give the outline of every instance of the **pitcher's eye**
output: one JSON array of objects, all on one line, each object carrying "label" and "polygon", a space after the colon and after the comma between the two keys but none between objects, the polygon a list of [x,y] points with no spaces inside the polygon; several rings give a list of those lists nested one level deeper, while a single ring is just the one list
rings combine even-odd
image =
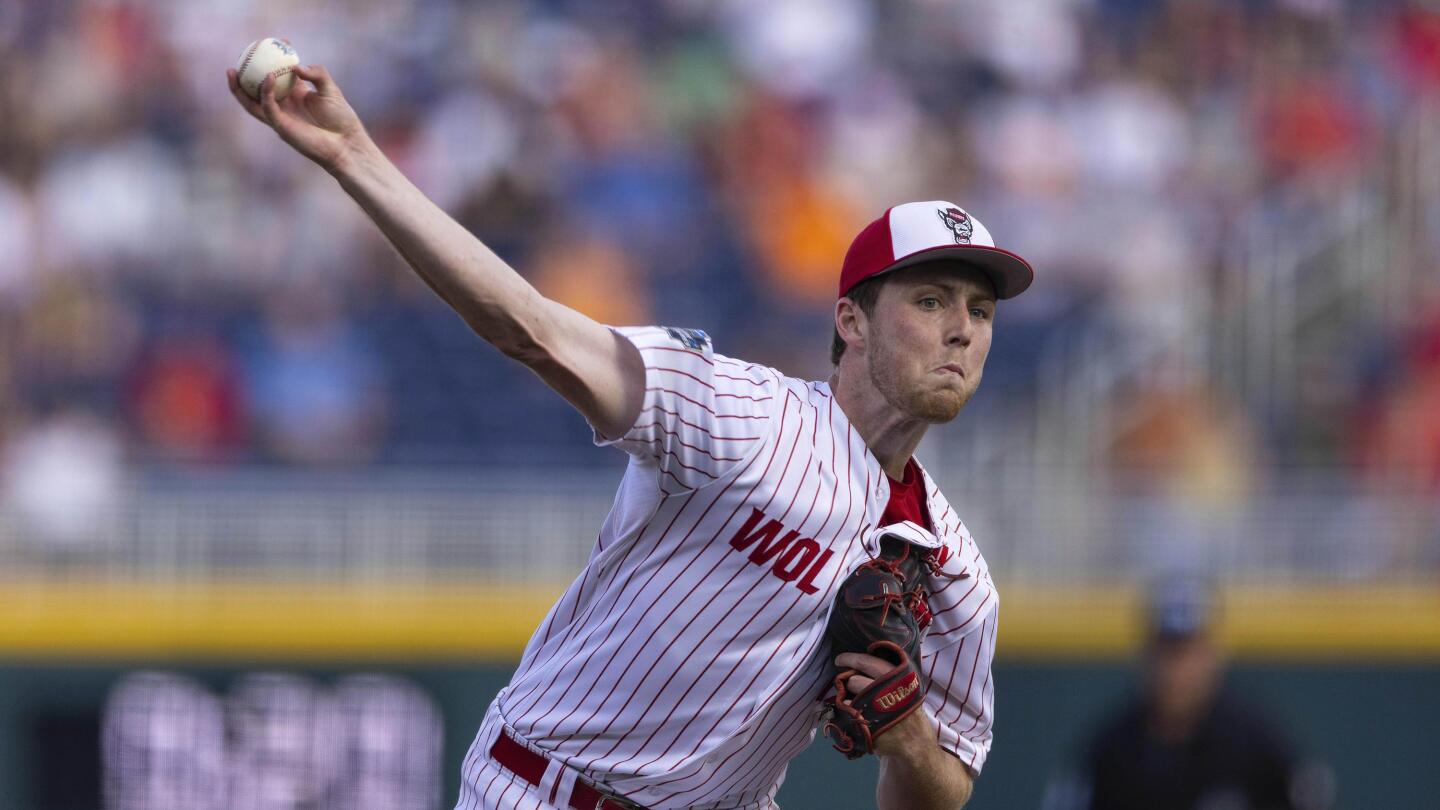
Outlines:
[{"label": "pitcher's eye", "polygon": [[937,309],[940,307],[941,303],[937,297],[932,296],[928,296],[921,299],[919,303],[922,308],[930,310]]}]

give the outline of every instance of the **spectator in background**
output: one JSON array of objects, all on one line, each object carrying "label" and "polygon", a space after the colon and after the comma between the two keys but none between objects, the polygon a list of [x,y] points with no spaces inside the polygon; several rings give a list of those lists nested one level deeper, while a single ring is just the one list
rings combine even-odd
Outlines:
[{"label": "spectator in background", "polygon": [[641,323],[650,317],[648,287],[644,282],[643,271],[619,243],[599,235],[565,233],[558,230],[531,258],[530,278],[542,294],[581,312],[604,323]]},{"label": "spectator in background", "polygon": [[124,298],[107,289],[103,282],[76,274],[59,272],[40,277],[40,283],[8,322],[3,347],[9,355],[12,380],[20,399],[29,405],[49,407],[61,402],[113,415],[122,371],[130,363],[139,338],[138,314]]},{"label": "spectator in background", "polygon": [[51,406],[16,428],[0,452],[0,508],[14,517],[18,537],[24,538],[26,553],[49,562],[79,561],[104,551],[114,539],[111,533],[124,497],[125,472],[123,440],[111,422],[88,409],[72,405]]},{"label": "spectator in background", "polygon": [[[594,287],[582,262],[560,266],[554,234],[563,233],[603,264],[624,266],[635,306],[676,324],[719,313],[716,330],[754,359],[800,374],[815,359],[813,303],[829,294],[831,271],[866,212],[903,200],[964,196],[1050,270],[1040,286],[1004,320],[1011,391],[1031,390],[1042,358],[1093,333],[1120,332],[1134,344],[1200,345],[1249,312],[1254,238],[1282,255],[1337,235],[1334,213],[1362,201],[1371,178],[1406,174],[1393,137],[1440,82],[1440,13],[1421,0],[1368,4],[1305,0],[1036,0],[885,3],[874,0],[748,0],[627,4],[422,2],[348,4],[340,15],[329,0],[289,0],[282,19],[303,53],[349,76],[356,107],[388,111],[376,134],[423,188],[519,267],[582,302],[623,309],[622,297]],[[180,65],[233,63],[236,48],[279,19],[276,3],[80,2],[0,4],[0,335],[0,358],[22,393],[58,377],[76,381],[64,348],[35,348],[34,331],[68,300],[89,297],[104,326],[66,332],[71,344],[98,336],[105,367],[88,373],[87,403],[108,411],[127,378],[110,372],[128,347],[127,300],[138,291],[148,306],[131,314],[144,334],[175,304],[203,319],[258,317],[278,277],[308,276],[345,289],[348,323],[387,305],[364,278],[395,258],[371,239],[360,212],[293,161],[274,160],[265,134],[233,126],[233,107]],[[482,457],[493,444],[472,415],[505,410],[480,384],[467,396],[437,400],[434,420],[468,427],[442,432],[390,430],[386,458]],[[1326,458],[1332,447],[1255,412],[1256,437],[1279,457]],[[123,412],[142,458],[164,457],[173,447],[135,406]],[[383,345],[384,377],[450,390],[429,367],[398,367],[408,355]],[[254,431],[225,460],[290,457]],[[419,335],[445,331],[449,312],[422,310],[404,327]],[[1416,267],[1433,267],[1436,246],[1417,247]],[[347,249],[314,251],[315,231]],[[244,349],[220,332],[232,356]]]},{"label": "spectator in background", "polygon": [[1263,713],[1237,698],[1223,683],[1225,663],[1214,639],[1212,594],[1207,586],[1189,578],[1164,583],[1153,591],[1148,615],[1142,687],[1116,714],[1105,720],[1088,746],[1081,772],[1074,784],[1053,785],[1046,802],[1049,810],[1322,810],[1331,806],[1334,789],[1328,771],[1322,767],[1303,768],[1290,747]]},{"label": "spectator in background", "polygon": [[183,461],[206,462],[232,460],[240,454],[245,436],[244,414],[238,369],[227,345],[216,335],[197,327],[173,330],[150,343],[130,378],[128,395],[130,416],[142,445],[163,458]]},{"label": "spectator in background", "polygon": [[1382,389],[1371,392],[1372,399],[1360,401],[1355,421],[1359,459],[1367,468],[1374,483],[1407,491],[1440,492],[1440,284],[1432,284],[1428,302],[1416,307],[1411,319],[1385,346],[1386,361],[1377,376],[1383,378]]},{"label": "spectator in background", "polygon": [[377,360],[371,348],[345,316],[337,293],[322,284],[285,291],[269,302],[263,325],[246,355],[248,406],[264,452],[270,459],[297,464],[331,464],[364,462],[373,457],[382,434],[383,416],[382,382]]},{"label": "spectator in background", "polygon": [[1124,537],[1110,563],[1120,565],[1140,564],[1141,570],[1155,571],[1224,568],[1246,564],[1257,553],[1254,544],[1246,543],[1243,519],[1255,488],[1263,479],[1263,455],[1246,412],[1224,398],[1223,393],[1207,384],[1195,361],[1179,353],[1154,359],[1114,412],[1112,440],[1109,449],[1112,472],[1121,492],[1136,496],[1120,500]]}]

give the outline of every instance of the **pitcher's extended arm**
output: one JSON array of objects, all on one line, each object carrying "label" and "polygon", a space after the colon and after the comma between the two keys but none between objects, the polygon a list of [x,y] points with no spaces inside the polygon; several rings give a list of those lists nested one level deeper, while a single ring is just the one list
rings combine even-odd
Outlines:
[{"label": "pitcher's extended arm", "polygon": [[465,320],[475,332],[508,356],[524,363],[582,413],[604,436],[620,436],[633,424],[641,408],[644,391],[644,365],[634,345],[584,315],[544,297],[480,241],[426,197],[380,151],[328,72],[321,66],[300,66],[294,71],[299,80],[286,99],[276,101],[270,78],[264,83],[260,101],[251,100],[239,87],[234,69],[227,74],[232,95],[254,117],[271,127],[284,141],[335,177],[420,277]]}]

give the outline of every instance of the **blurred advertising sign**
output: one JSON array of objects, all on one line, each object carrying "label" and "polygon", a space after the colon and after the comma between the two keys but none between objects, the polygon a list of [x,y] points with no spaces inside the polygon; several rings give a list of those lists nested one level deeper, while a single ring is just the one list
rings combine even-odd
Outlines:
[{"label": "blurred advertising sign", "polygon": [[101,719],[102,784],[106,810],[435,810],[441,799],[442,716],[430,697],[409,681],[394,676],[370,674],[350,675],[328,686],[306,676],[280,672],[245,673],[221,696],[186,675],[145,670],[127,675],[111,691]]}]

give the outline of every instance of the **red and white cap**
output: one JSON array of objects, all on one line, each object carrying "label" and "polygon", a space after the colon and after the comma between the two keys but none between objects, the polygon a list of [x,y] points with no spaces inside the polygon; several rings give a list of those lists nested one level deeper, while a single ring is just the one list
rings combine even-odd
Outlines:
[{"label": "red and white cap", "polygon": [[1027,289],[1033,280],[1033,271],[1029,264],[1012,252],[996,247],[989,231],[980,221],[953,203],[942,201],[909,202],[893,207],[863,229],[851,244],[841,270],[839,296],[843,297],[859,282],[877,275],[937,259],[959,260],[983,270],[991,279],[999,299],[1012,298]]}]

